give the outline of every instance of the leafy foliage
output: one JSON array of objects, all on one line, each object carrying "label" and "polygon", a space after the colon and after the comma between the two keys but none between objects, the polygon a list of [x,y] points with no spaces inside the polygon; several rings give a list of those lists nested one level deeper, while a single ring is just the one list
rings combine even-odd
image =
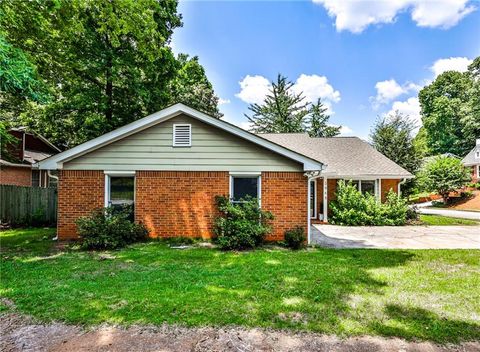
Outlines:
[{"label": "leafy foliage", "polygon": [[[409,116],[396,111],[395,113],[386,117],[377,120],[370,134],[372,145],[381,153],[414,175],[418,170],[422,160],[422,155],[414,142],[414,132],[417,126]],[[403,195],[411,193],[413,186],[413,180],[408,180],[402,188]]]},{"label": "leafy foliage", "polygon": [[331,212],[332,210],[331,222],[335,224],[354,226],[379,226],[386,225],[393,226],[404,225],[406,221],[408,207],[405,200],[390,190],[387,196],[386,202],[382,204],[373,196],[369,193],[363,194],[351,182],[347,183],[342,180],[337,184],[336,200],[331,203]]},{"label": "leafy foliage", "polygon": [[454,71],[447,71],[437,77],[434,82],[422,89],[419,94],[423,127],[426,131],[426,141],[431,154],[434,155],[448,153],[452,153],[459,156],[465,155],[475,144],[475,138],[480,135],[480,93],[480,81],[479,77],[480,57],[475,59],[469,68],[468,72],[463,73]]},{"label": "leafy foliage", "polygon": [[[218,111],[213,90],[196,58],[190,60],[181,55],[177,61],[169,46],[170,39],[174,29],[182,25],[181,16],[177,14],[177,0],[140,0],[91,1],[83,0],[27,1],[4,0],[0,9],[0,26],[7,41],[26,54],[37,68],[39,75],[48,87],[51,99],[47,105],[26,100],[19,109],[23,114],[11,114],[11,124],[30,126],[59,146],[71,147],[159,110],[175,102],[190,100],[197,108],[215,115]],[[14,106],[8,98],[1,107]],[[192,80],[199,83],[192,86]]]},{"label": "leafy foliage", "polygon": [[427,191],[437,192],[443,198],[445,205],[448,201],[449,197],[449,193],[454,191],[466,185],[470,179],[469,171],[464,167],[459,159],[453,157],[441,156],[435,158],[426,165],[419,174],[419,182],[422,188]]},{"label": "leafy foliage", "polygon": [[307,132],[312,137],[331,137],[339,134],[340,128],[328,125],[329,116],[326,114],[327,108],[326,109],[320,99],[315,104],[311,104],[305,101],[305,97],[302,92],[298,93],[294,92],[293,87],[294,84],[285,77],[279,74],[276,82],[272,82],[270,93],[266,97],[263,104],[251,104],[248,109],[252,112],[252,116],[245,115],[252,125],[251,131],[255,133],[303,133]]},{"label": "leafy foliage", "polygon": [[285,231],[284,238],[284,239],[286,246],[292,249],[299,249],[305,246],[306,236],[305,232],[303,227],[299,226],[295,227],[295,228]]},{"label": "leafy foliage", "polygon": [[215,200],[218,209],[221,215],[215,219],[214,230],[216,237],[216,241],[221,248],[225,250],[254,248],[262,244],[267,234],[271,232],[270,221],[274,218],[270,212],[262,210],[259,205],[257,199],[248,197],[241,202],[234,203],[224,196],[217,196]]},{"label": "leafy foliage", "polygon": [[99,250],[120,248],[143,239],[147,236],[148,232],[146,228],[143,224],[136,224],[129,219],[131,215],[131,209],[127,208],[119,210],[112,207],[101,209],[96,209],[88,216],[77,219],[78,233],[82,240],[81,248],[88,249],[97,249]]}]

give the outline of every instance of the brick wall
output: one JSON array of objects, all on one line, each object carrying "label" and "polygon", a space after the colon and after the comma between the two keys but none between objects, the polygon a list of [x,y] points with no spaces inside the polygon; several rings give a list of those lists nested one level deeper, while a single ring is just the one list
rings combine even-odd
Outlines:
[{"label": "brick wall", "polygon": [[[151,237],[166,237],[181,236],[211,238],[214,219],[218,214],[214,200],[216,195],[229,195],[229,172],[136,171],[135,220],[143,223],[149,228]],[[273,231],[268,240],[283,240],[284,231],[299,225],[306,229],[307,203],[307,180],[302,173],[288,172],[264,172],[262,176],[262,208],[271,211],[275,216]],[[77,238],[75,220],[79,217],[89,214],[93,209],[103,207],[104,203],[104,175],[102,171],[85,171],[63,170],[59,173],[58,204],[58,235],[61,240]]]},{"label": "brick wall", "polygon": [[31,177],[32,179],[31,172],[32,172],[30,167],[14,167],[0,165],[0,184],[8,185],[25,186],[31,186]]},{"label": "brick wall", "polygon": [[381,198],[382,202],[386,202],[386,197],[390,189],[394,191],[396,193],[398,193],[398,185],[401,180],[399,179],[382,179],[381,182]]},{"label": "brick wall", "polygon": [[212,230],[214,219],[218,215],[214,199],[217,195],[229,195],[229,172],[196,172],[138,171],[136,177],[135,220],[143,223],[150,229],[150,235],[164,237],[183,236],[209,238],[213,235]]},{"label": "brick wall", "polygon": [[59,173],[58,196],[58,210],[57,233],[60,240],[75,239],[77,237],[75,220],[79,217],[87,215],[93,210],[104,206],[104,175],[103,171],[89,171],[61,170]]},{"label": "brick wall", "polygon": [[302,173],[292,172],[264,172],[262,175],[262,208],[271,211],[275,217],[273,224],[273,233],[266,239],[271,240],[282,240],[284,235],[284,231],[292,228],[298,225],[303,226],[306,232],[307,222],[307,179]]}]

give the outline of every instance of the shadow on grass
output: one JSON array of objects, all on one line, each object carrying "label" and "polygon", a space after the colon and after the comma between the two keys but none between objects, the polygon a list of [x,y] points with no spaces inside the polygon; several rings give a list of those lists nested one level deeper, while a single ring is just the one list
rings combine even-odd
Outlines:
[{"label": "shadow on grass", "polygon": [[438,343],[453,342],[457,342],[463,340],[476,340],[480,339],[480,325],[459,320],[445,318],[425,309],[414,307],[407,307],[399,305],[387,305],[384,310],[388,317],[389,321],[385,323],[376,322],[371,324],[370,328],[377,333],[381,335],[394,336],[402,336],[408,339],[413,339],[413,338],[433,341]]},{"label": "shadow on grass", "polygon": [[[380,311],[384,306],[371,308],[377,311],[360,311],[351,301],[353,297],[370,300],[380,299],[390,288],[387,282],[373,276],[375,270],[388,271],[408,265],[410,261],[417,260],[415,252],[365,249],[320,249],[304,251],[264,250],[236,253],[205,249],[174,250],[159,242],[146,242],[118,251],[111,251],[112,259],[100,260],[98,253],[70,250],[63,255],[51,256],[49,260],[29,260],[27,242],[20,258],[13,256],[1,262],[3,295],[14,301],[20,311],[45,320],[57,320],[88,325],[106,322],[126,324],[150,324],[175,323],[189,326],[210,325],[241,325],[249,327],[267,327],[314,331],[331,334],[364,334],[374,332],[378,334],[443,341],[453,340],[452,331],[458,332],[461,338],[477,337],[473,327],[440,323],[433,314],[425,310],[421,319],[415,315],[402,313],[389,305],[386,312]],[[400,324],[390,326],[377,319],[378,313],[389,316]],[[347,327],[345,321],[355,321],[355,329]],[[422,322],[436,333],[422,330]],[[30,256],[39,255],[33,250]],[[408,283],[409,278],[401,278]]]}]

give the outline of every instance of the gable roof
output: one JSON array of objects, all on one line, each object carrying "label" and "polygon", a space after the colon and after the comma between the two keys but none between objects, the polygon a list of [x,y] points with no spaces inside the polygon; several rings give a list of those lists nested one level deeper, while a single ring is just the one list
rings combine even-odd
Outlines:
[{"label": "gable roof", "polygon": [[305,171],[317,171],[322,170],[324,166],[322,162],[269,140],[263,138],[257,135],[253,134],[227,122],[211,116],[189,107],[183,104],[176,104],[160,111],[126,125],[112,131],[89,141],[39,162],[38,164],[40,169],[61,169],[64,163],[131,135],[141,131],[179,115],[184,114],[237,136],[302,164]]},{"label": "gable roof", "polygon": [[262,137],[296,151],[316,160],[322,161],[326,166],[325,170],[321,172],[327,175],[349,178],[362,177],[403,178],[413,178],[412,174],[379,152],[366,142],[357,137],[345,137],[311,138],[308,134],[298,133],[283,133],[279,134],[261,134]]},{"label": "gable roof", "polygon": [[480,145],[476,145],[462,160],[462,163],[466,166],[470,166],[478,164],[480,164],[480,159],[475,157],[475,154],[477,150],[480,150]]}]

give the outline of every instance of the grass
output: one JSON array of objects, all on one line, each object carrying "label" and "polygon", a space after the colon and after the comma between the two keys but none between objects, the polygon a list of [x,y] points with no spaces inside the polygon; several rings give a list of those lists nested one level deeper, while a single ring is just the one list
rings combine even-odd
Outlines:
[{"label": "grass", "polygon": [[421,221],[423,225],[480,225],[480,222],[474,220],[457,218],[443,216],[437,215],[433,215],[421,214],[420,217],[420,221]]},{"label": "grass", "polygon": [[1,278],[0,295],[14,302],[18,311],[45,321],[57,320],[84,325],[98,324],[105,322],[123,324],[150,324],[175,323],[190,326],[215,325],[239,325],[249,327],[289,328],[344,336],[363,335],[399,336],[409,339],[429,340],[441,343],[480,339],[480,252],[476,250],[385,250],[357,249],[353,250],[313,249],[294,252],[282,249],[266,249],[235,253],[202,248],[175,250],[158,241],[137,244],[122,250],[109,252],[115,259],[101,260],[100,253],[79,251],[73,248],[55,249],[52,230],[27,229],[1,232]]}]

